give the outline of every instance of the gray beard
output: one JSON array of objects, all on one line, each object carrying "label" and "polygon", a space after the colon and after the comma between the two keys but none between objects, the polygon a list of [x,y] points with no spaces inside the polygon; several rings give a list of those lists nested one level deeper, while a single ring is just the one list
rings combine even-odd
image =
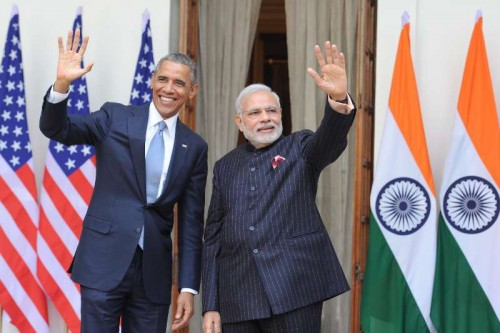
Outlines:
[{"label": "gray beard", "polygon": [[257,146],[262,145],[266,146],[271,144],[277,140],[281,136],[283,129],[282,122],[275,126],[275,132],[267,134],[258,134],[255,130],[255,132],[248,129],[242,121],[243,133],[245,137],[252,145]]}]

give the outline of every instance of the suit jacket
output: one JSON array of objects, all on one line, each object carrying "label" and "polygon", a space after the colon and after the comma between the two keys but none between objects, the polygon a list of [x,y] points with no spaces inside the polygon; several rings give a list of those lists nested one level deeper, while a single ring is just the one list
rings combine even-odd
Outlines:
[{"label": "suit jacket", "polygon": [[120,283],[130,264],[137,247],[142,225],[144,227],[143,272],[144,286],[147,297],[153,302],[169,304],[171,299],[172,267],[172,241],[170,235],[174,224],[173,207],[178,202],[179,287],[198,290],[200,279],[201,255],[205,190],[207,171],[207,143],[178,120],[172,156],[163,192],[155,202],[148,204],[146,197],[145,156],[145,137],[149,106],[126,106],[114,103],[106,103],[97,111],[87,116],[67,115],[67,100],[56,104],[48,103],[45,97],[40,122],[40,130],[48,137],[66,145],[85,144],[93,145],[96,150],[96,179],[92,198],[83,222],[83,229],[70,270],[74,281],[84,286],[103,291],[110,291]]},{"label": "suit jacket", "polygon": [[[328,299],[349,290],[347,282],[315,203],[318,180],[321,170],[338,158],[347,145],[347,134],[354,118],[355,111],[345,115],[333,111],[327,103],[323,120],[316,133],[305,130],[280,138],[270,146],[256,150],[249,142],[241,145],[216,162],[214,169],[213,190],[204,236],[202,285],[203,299],[203,312],[211,310],[219,311],[223,323],[237,322],[268,317],[272,314],[280,314]],[[284,158],[274,169],[271,161],[278,155]]]}]

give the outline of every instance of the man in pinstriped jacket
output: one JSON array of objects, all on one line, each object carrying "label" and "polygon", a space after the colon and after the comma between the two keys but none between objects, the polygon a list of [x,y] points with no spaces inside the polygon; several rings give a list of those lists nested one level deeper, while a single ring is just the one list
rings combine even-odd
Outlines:
[{"label": "man in pinstriped jacket", "polygon": [[248,140],[215,163],[212,196],[204,235],[202,280],[204,324],[204,333],[221,332],[227,333],[266,332],[320,332],[322,304],[326,300],[347,291],[349,287],[315,203],[318,179],[321,171],[340,156],[347,144],[347,134],[353,122],[355,110],[352,100],[348,94],[344,55],[338,51],[336,46],[325,42],[326,60],[319,46],[315,45],[315,53],[321,69],[321,77],[313,68],[307,71],[327,96],[324,118],[316,132],[303,130],[284,137],[282,133],[281,110],[278,96],[267,86],[260,84],[251,85],[242,90],[236,101],[236,124]]}]

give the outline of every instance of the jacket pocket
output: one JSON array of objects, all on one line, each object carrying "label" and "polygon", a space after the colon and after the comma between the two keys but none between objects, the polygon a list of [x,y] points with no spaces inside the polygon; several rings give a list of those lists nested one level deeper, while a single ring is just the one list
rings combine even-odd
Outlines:
[{"label": "jacket pocket", "polygon": [[85,219],[83,224],[83,228],[89,229],[103,234],[108,234],[110,231],[111,227],[111,223],[108,222],[104,220],[90,216],[87,216]]},{"label": "jacket pocket", "polygon": [[288,240],[294,242],[292,241],[297,241],[303,239],[304,239],[315,236],[315,235],[322,234],[326,233],[326,229],[322,228],[317,230],[296,235],[294,235],[290,237],[288,237]]}]

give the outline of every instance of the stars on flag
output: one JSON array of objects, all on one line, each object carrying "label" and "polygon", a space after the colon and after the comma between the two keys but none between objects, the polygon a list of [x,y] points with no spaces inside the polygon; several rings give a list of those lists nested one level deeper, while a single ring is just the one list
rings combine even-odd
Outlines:
[{"label": "stars on flag", "polygon": [[29,143],[29,134],[26,119],[24,115],[26,112],[24,90],[24,80],[21,47],[19,33],[18,16],[15,16],[11,22],[8,30],[3,57],[1,62],[0,71],[0,154],[15,171],[32,157],[31,146]]},{"label": "stars on flag", "polygon": [[[94,147],[87,145],[80,145],[66,146],[58,142],[51,140],[49,148],[53,156],[62,170],[69,176],[73,171],[77,170],[90,158],[94,155]],[[89,107],[87,86],[85,76],[72,82],[69,88],[68,104],[67,105],[69,114],[76,114],[85,115],[89,114]],[[81,15],[78,14],[73,25],[73,30],[79,29],[82,30],[82,20]],[[83,31],[80,36],[80,45],[82,41]]]},{"label": "stars on flag", "polygon": [[152,36],[150,25],[150,20],[148,11],[146,10],[143,16],[143,25],[144,29],[142,34],[140,51],[137,62],[132,89],[131,91],[130,104],[137,105],[145,104],[151,102],[151,76],[155,69],[153,53]]}]

